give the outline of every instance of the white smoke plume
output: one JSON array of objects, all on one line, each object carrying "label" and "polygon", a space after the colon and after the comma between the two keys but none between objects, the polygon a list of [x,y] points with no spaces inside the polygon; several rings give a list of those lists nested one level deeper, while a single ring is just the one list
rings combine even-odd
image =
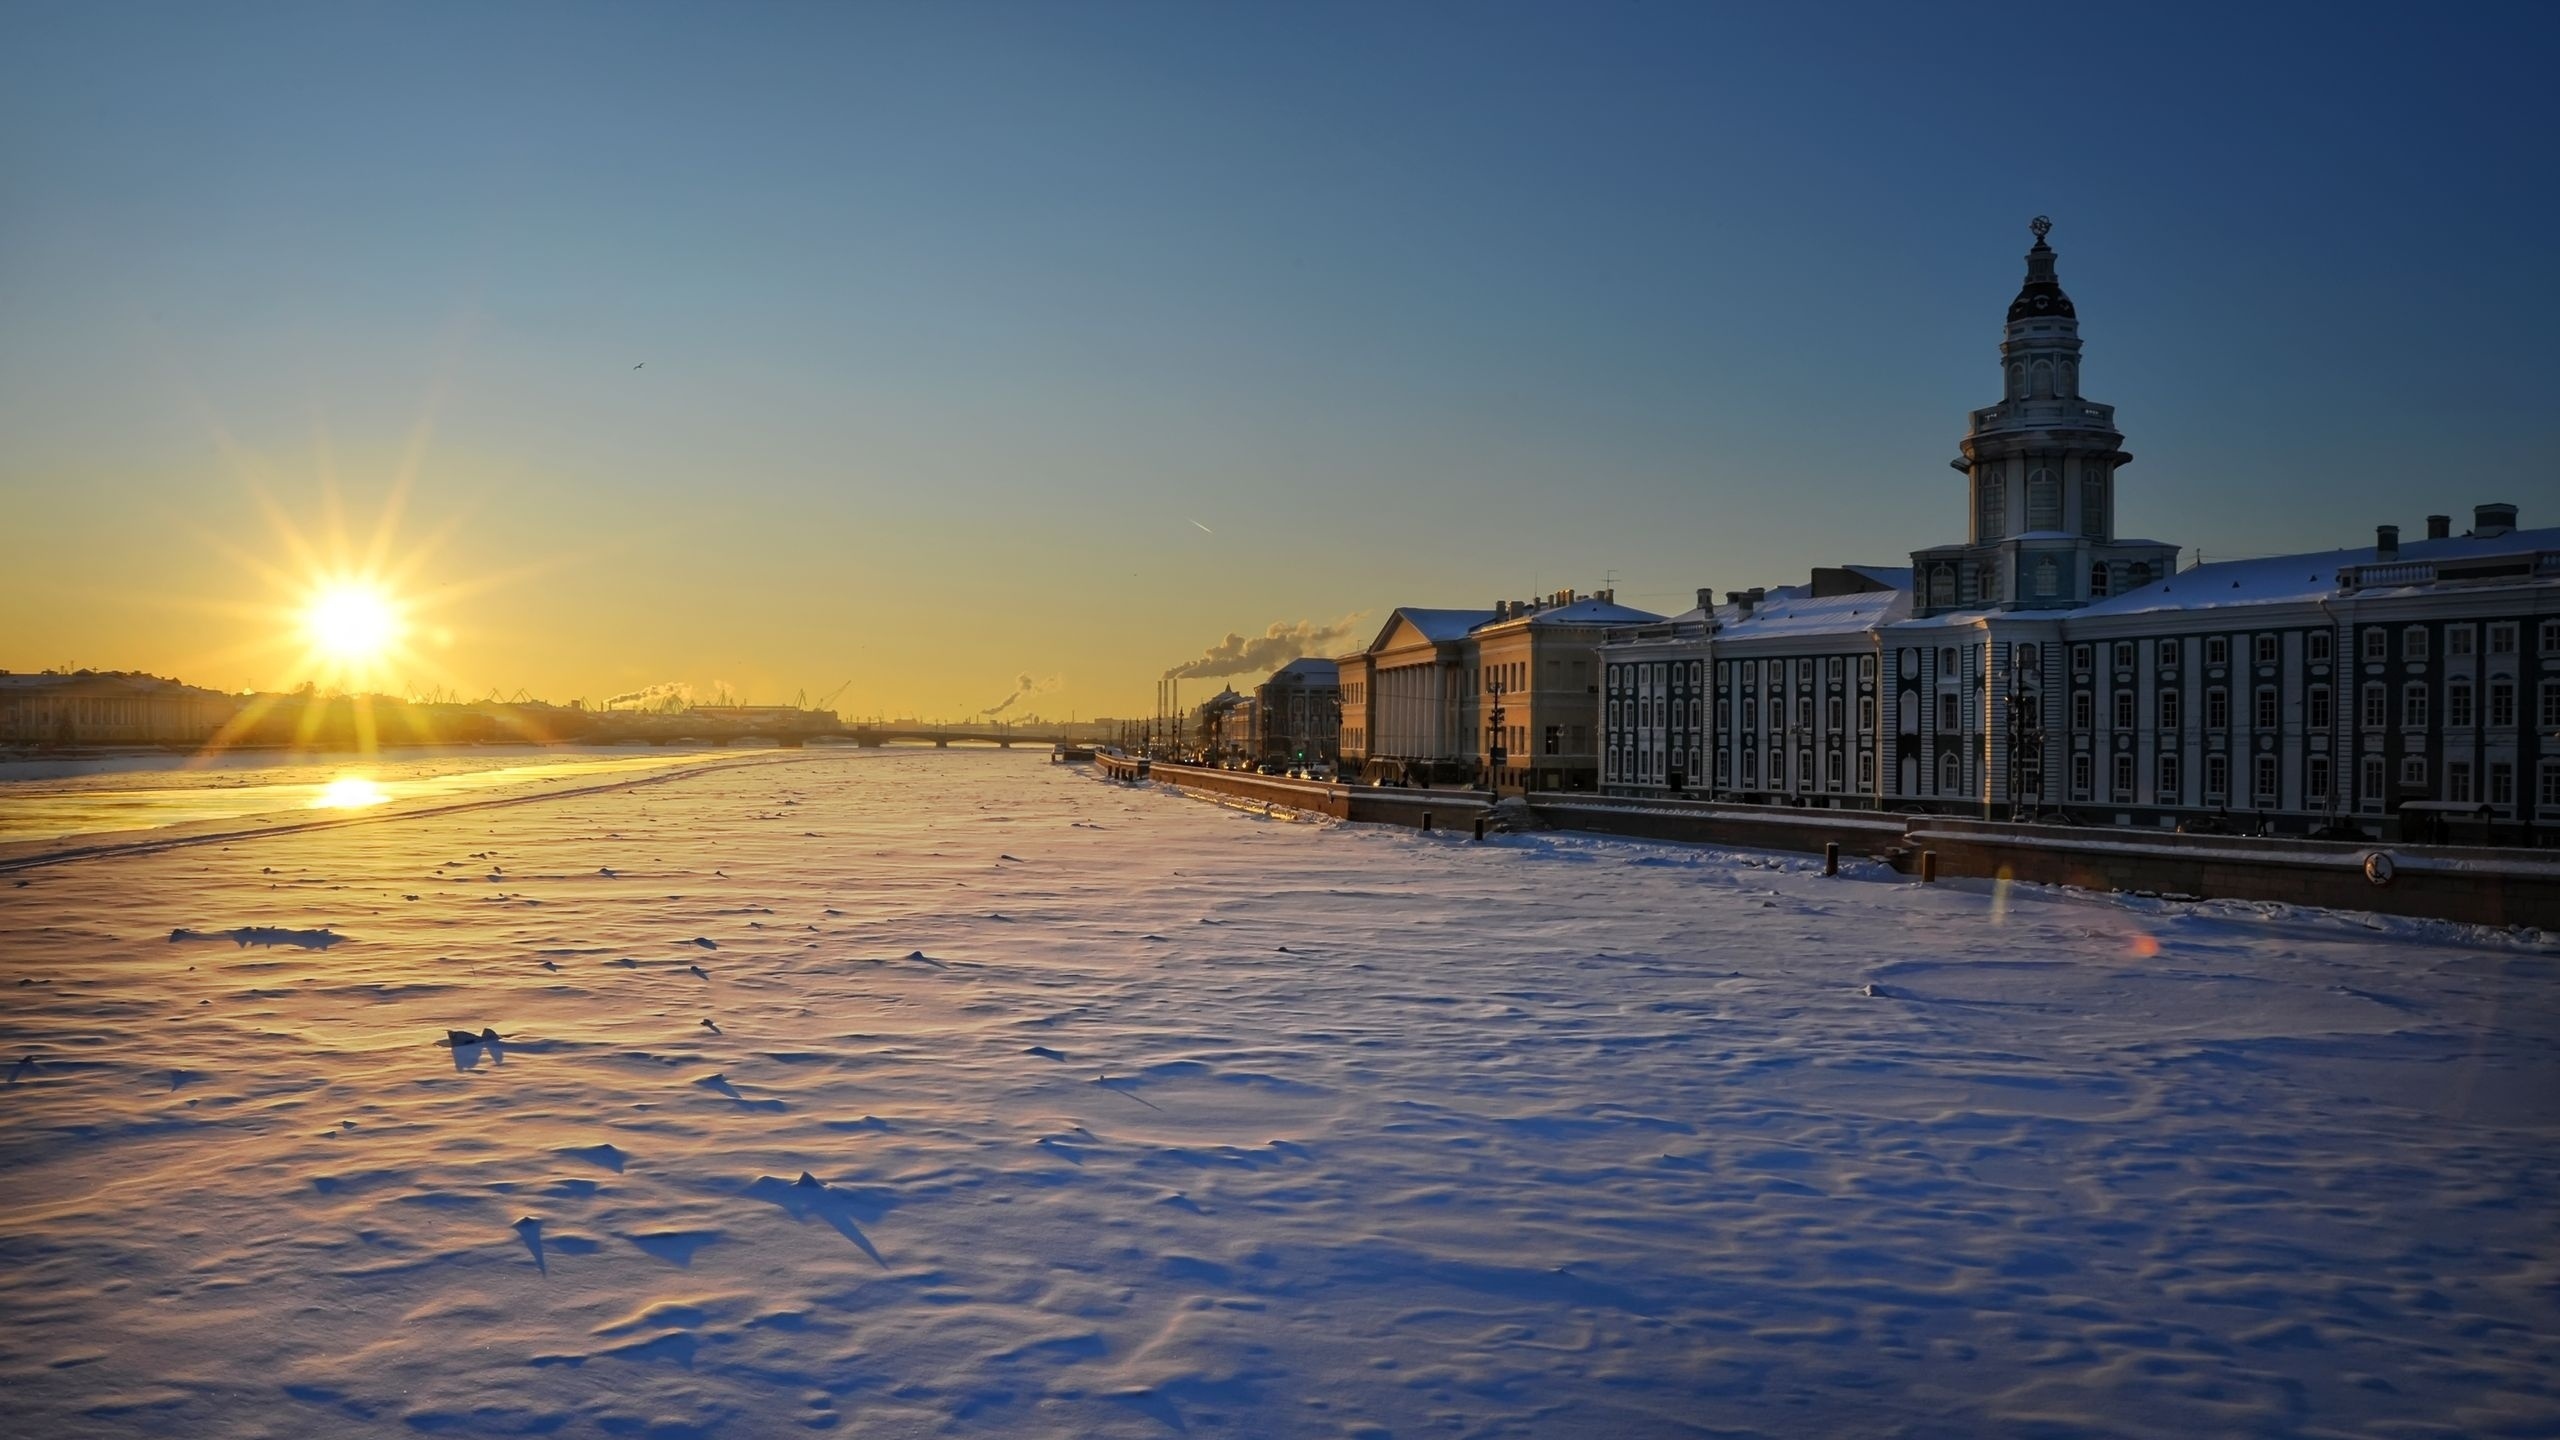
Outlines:
[{"label": "white smoke plume", "polygon": [[678,681],[657,683],[632,691],[610,697],[602,703],[605,710],[626,710],[647,713],[667,713],[689,709],[695,701],[695,691],[688,683]]},{"label": "white smoke plume", "polygon": [[1026,672],[1016,676],[1014,692],[996,704],[979,712],[982,716],[991,717],[1002,715],[1020,701],[1057,689],[1062,683],[1062,677],[1052,676],[1037,680]]},{"label": "white smoke plume", "polygon": [[1351,637],[1363,616],[1355,614],[1329,624],[1307,621],[1273,623],[1262,636],[1250,638],[1233,632],[1199,658],[1170,668],[1164,679],[1209,678],[1274,670],[1294,660],[1332,648]]}]

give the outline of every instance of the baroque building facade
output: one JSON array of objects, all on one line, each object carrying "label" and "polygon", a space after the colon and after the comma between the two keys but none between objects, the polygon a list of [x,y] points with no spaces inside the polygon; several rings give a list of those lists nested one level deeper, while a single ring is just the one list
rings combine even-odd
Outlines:
[{"label": "baroque building facade", "polygon": [[1602,789],[1625,795],[1706,794],[1743,801],[2068,818],[2091,823],[2210,824],[2289,832],[2396,820],[2403,836],[2560,840],[2560,529],[2519,530],[2514,505],[2482,504],[2462,536],[2440,514],[2406,547],[2388,525],[2365,547],[2176,568],[2175,545],[2115,534],[2117,485],[2130,460],[2111,408],[2083,398],[2079,326],[2040,220],[2001,343],[2002,399],[1973,413],[1955,467],[1966,476],[1965,542],[1915,550],[1906,575],[1865,567],[1818,572],[1807,586],[1737,592],[1665,622],[1612,628],[1603,639]]}]

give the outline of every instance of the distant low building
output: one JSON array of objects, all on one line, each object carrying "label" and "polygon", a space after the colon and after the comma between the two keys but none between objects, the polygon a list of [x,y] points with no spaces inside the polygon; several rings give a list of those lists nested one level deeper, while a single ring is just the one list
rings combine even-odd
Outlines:
[{"label": "distant low building", "polygon": [[199,746],[212,740],[240,712],[241,698],[136,672],[17,673],[0,672],[0,744],[27,746]]}]

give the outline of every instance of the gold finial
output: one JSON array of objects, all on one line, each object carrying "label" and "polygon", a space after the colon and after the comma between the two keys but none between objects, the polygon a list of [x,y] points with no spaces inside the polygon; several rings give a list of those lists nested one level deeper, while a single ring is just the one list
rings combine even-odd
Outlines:
[{"label": "gold finial", "polygon": [[2052,227],[2053,223],[2048,216],[2038,215],[2029,224],[2038,244],[2043,244]]}]

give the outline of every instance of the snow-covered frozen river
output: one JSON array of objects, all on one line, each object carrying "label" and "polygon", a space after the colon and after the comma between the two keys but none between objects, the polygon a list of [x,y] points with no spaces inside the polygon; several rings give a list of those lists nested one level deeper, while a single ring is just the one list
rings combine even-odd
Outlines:
[{"label": "snow-covered frozen river", "polygon": [[85,838],[319,811],[348,812],[404,802],[421,802],[630,775],[700,761],[713,752],[675,748],[522,746],[418,747],[371,754],[281,756],[255,750],[200,756],[137,752],[92,757],[0,760],[0,843]]},{"label": "snow-covered frozen river", "polygon": [[[628,790],[73,862],[0,877],[0,1403],[26,1436],[347,1434],[1200,1436],[2110,1436],[2554,1434],[2560,1423],[2560,960],[2518,939],[2346,916],[2116,903],[1845,874],[1805,861],[1586,837],[1465,838],[1269,818],[1007,754],[788,755]],[[456,1051],[441,1037],[487,1026],[504,1041]]]}]

